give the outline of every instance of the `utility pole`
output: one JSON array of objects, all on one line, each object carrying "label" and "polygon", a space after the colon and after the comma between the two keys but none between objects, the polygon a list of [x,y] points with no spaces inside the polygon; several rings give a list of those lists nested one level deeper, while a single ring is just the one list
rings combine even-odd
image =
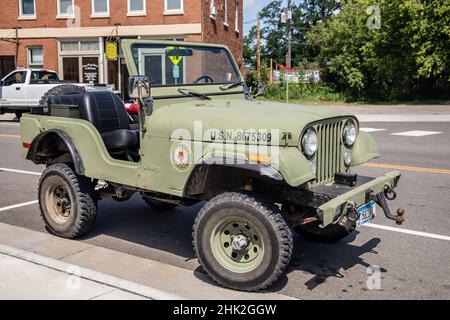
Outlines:
[{"label": "utility pole", "polygon": [[292,62],[291,64],[292,58],[292,34],[291,30],[292,26],[292,17],[291,4],[291,0],[286,0],[288,1],[287,16],[287,22],[288,42],[288,49],[286,65],[288,69],[291,69],[292,67]]},{"label": "utility pole", "polygon": [[258,12],[257,21],[257,69],[258,81],[260,78],[261,74],[260,70],[261,64],[261,57],[260,34],[260,16]]}]

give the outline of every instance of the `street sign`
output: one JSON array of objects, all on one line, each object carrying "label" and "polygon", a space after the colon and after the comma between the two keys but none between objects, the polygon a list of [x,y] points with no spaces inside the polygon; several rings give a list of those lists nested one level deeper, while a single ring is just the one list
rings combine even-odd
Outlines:
[{"label": "street sign", "polygon": [[106,59],[110,61],[117,61],[118,57],[118,50],[117,43],[112,41],[108,41],[106,44],[105,49]]},{"label": "street sign", "polygon": [[[181,56],[169,56],[169,58],[174,65],[176,66],[182,61],[183,57]],[[177,49],[174,47],[168,47],[167,49],[168,51]]]}]

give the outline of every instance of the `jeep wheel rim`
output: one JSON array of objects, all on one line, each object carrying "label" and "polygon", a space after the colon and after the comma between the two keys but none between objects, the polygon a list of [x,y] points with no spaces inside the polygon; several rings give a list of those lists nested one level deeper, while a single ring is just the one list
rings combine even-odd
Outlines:
[{"label": "jeep wheel rim", "polygon": [[240,273],[244,273],[249,272],[257,268],[260,264],[264,255],[264,246],[260,230],[248,220],[238,217],[233,218],[231,217],[220,222],[211,235],[211,245],[213,254],[217,261],[225,268],[233,272]]},{"label": "jeep wheel rim", "polygon": [[71,196],[69,191],[65,184],[58,179],[50,184],[45,194],[45,201],[47,210],[51,217],[57,224],[62,224],[66,223],[69,219],[73,209],[72,204]]}]

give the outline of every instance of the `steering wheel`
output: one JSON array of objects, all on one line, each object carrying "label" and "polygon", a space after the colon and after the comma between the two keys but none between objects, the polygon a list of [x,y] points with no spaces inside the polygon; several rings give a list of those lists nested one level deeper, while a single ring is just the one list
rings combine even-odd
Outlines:
[{"label": "steering wheel", "polygon": [[211,76],[206,75],[202,75],[204,76],[201,76],[192,83],[194,84],[198,84],[201,80],[205,80],[205,83],[214,83],[214,81]]}]

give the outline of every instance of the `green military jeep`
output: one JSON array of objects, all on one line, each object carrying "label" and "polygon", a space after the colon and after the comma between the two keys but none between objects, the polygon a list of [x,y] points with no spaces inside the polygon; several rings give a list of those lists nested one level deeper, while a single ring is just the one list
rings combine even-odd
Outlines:
[{"label": "green military jeep", "polygon": [[48,165],[39,182],[39,203],[43,219],[49,232],[64,238],[76,238],[87,232],[94,224],[98,201],[108,196],[122,202],[138,192],[146,203],[156,210],[167,210],[206,201],[193,225],[193,247],[201,265],[216,282],[229,288],[250,291],[266,288],[275,282],[289,264],[293,248],[293,229],[306,238],[324,242],[334,242],[345,237],[360,225],[372,221],[376,205],[380,206],[386,216],[399,224],[403,222],[403,209],[392,215],[386,202],[396,197],[395,189],[401,174],[394,171],[378,178],[353,175],[350,168],[380,156],[373,138],[367,133],[359,132],[359,121],[349,113],[316,106],[291,105],[265,101],[257,101],[250,95],[237,66],[228,49],[222,46],[195,43],[130,40],[123,40],[122,47],[130,74],[138,75],[129,79],[129,95],[140,102],[139,122],[131,123],[121,100],[110,92],[83,92],[72,87],[59,87],[44,95],[40,112],[24,115],[21,121],[21,130],[24,156],[35,163]]}]

